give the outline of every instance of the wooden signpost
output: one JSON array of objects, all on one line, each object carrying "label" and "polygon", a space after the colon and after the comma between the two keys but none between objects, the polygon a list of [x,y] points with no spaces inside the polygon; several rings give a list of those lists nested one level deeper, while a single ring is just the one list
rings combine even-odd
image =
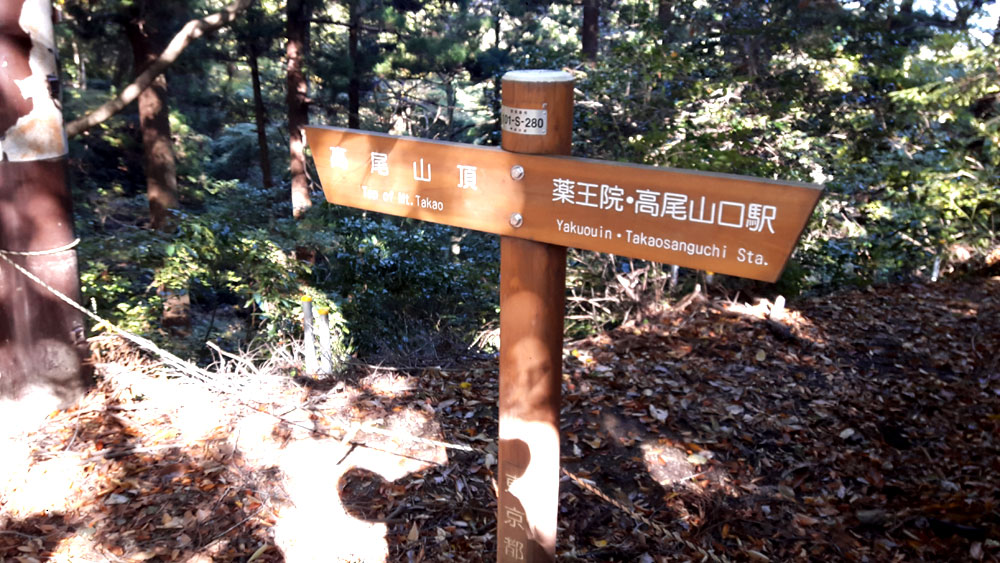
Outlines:
[{"label": "wooden signpost", "polygon": [[330,127],[307,127],[307,137],[328,202],[501,235],[499,437],[498,562],[554,561],[559,474],[559,410],[562,368],[566,251],[567,245],[766,281],[777,280],[822,192],[816,185],[570,158],[574,84],[570,74],[556,71],[515,71],[505,74],[502,85],[502,149],[424,140]]}]

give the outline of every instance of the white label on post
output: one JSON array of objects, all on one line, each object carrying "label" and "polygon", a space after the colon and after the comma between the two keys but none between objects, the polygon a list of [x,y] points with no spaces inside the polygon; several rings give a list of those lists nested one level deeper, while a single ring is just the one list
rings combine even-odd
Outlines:
[{"label": "white label on post", "polygon": [[527,135],[546,135],[547,131],[547,110],[529,109],[525,109],[503,106],[501,109],[501,115],[502,129],[508,132]]}]

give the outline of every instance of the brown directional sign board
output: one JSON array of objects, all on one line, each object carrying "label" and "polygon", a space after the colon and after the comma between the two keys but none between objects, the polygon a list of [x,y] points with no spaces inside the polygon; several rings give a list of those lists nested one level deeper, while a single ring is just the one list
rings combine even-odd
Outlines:
[{"label": "brown directional sign board", "polygon": [[568,157],[519,154],[489,147],[434,141],[330,127],[307,127],[307,137],[327,200],[336,204],[547,243],[610,253],[765,281],[776,281],[821,194],[821,186]]}]

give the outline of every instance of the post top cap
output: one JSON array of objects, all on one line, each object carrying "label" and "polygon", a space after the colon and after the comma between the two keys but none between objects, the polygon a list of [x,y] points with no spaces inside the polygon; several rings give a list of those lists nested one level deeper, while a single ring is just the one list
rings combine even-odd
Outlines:
[{"label": "post top cap", "polygon": [[509,80],[519,82],[530,82],[541,83],[574,81],[573,75],[567,72],[558,70],[536,69],[529,70],[514,70],[506,72],[502,78],[504,81]]}]

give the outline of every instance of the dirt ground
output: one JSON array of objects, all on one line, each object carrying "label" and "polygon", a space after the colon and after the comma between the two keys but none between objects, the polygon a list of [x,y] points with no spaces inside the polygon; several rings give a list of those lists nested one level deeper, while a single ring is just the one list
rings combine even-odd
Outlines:
[{"label": "dirt ground", "polygon": [[[641,326],[628,326],[565,346],[558,556],[567,561],[1000,560],[1000,278],[978,277],[943,283],[870,288],[791,303],[781,317],[769,321],[770,303],[745,304],[720,298],[696,298]],[[101,378],[95,389],[71,407],[51,414],[39,429],[0,443],[0,561],[491,561],[496,554],[497,372],[493,358],[470,356],[445,365],[372,366],[354,363],[327,380],[296,379],[281,370],[261,371],[234,363],[201,382],[157,364],[112,336],[92,339]]]}]

